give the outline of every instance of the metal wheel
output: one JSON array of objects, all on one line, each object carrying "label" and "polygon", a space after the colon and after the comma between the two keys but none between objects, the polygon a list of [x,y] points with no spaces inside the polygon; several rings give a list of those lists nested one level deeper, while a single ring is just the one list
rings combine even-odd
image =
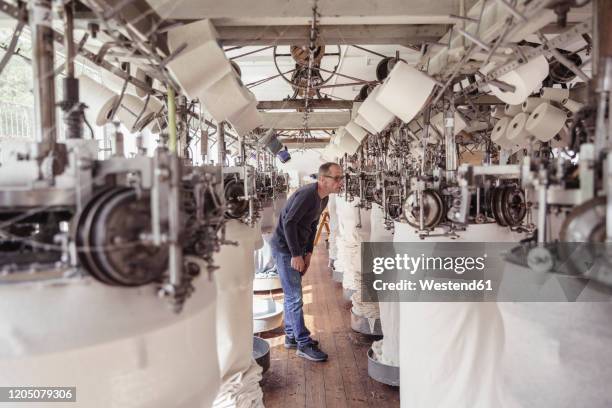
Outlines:
[{"label": "metal wheel", "polygon": [[[423,223],[425,228],[432,228],[439,224],[442,219],[444,212],[444,203],[438,192],[433,190],[423,190],[423,205],[424,221]],[[403,212],[408,224],[416,228],[420,228],[420,209],[417,191],[413,191],[408,196],[403,206]]]}]

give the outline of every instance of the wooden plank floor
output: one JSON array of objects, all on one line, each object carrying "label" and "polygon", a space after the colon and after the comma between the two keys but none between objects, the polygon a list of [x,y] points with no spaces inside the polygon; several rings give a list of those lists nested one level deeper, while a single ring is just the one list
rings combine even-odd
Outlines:
[{"label": "wooden plank floor", "polygon": [[[320,342],[322,350],[329,354],[329,360],[324,363],[311,362],[296,356],[294,350],[287,350],[283,347],[284,335],[282,328],[261,335],[271,344],[271,365],[262,382],[265,408],[308,407],[348,408],[359,407],[399,407],[399,389],[379,383],[371,379],[367,373],[367,352],[374,338],[354,332],[350,327],[350,311],[351,303],[343,299],[341,284],[333,282],[328,264],[328,258],[324,242],[315,249],[310,267],[303,282],[304,313],[307,326]],[[282,291],[271,295],[277,300],[282,300]]]}]

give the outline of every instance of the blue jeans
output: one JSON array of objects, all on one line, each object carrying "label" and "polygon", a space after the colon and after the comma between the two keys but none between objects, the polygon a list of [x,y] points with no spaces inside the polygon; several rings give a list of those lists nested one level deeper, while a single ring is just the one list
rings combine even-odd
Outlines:
[{"label": "blue jeans", "polygon": [[303,310],[302,287],[302,277],[300,273],[291,267],[291,255],[278,251],[273,246],[272,252],[275,259],[281,282],[284,294],[284,324],[286,336],[295,339],[299,346],[304,346],[311,342],[310,332],[306,327],[304,320]]}]

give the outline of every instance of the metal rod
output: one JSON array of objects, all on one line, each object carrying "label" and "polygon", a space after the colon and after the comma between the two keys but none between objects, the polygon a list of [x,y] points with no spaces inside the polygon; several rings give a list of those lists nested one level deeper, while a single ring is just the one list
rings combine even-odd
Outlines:
[{"label": "metal rod", "polygon": [[55,149],[56,137],[55,104],[56,105],[54,73],[54,51],[51,0],[30,0],[31,11],[30,16],[30,24],[32,43],[32,52],[33,62],[32,66],[33,80],[35,126],[35,139],[39,146],[37,157],[39,163]]},{"label": "metal rod", "polygon": [[454,119],[453,104],[451,100],[447,109],[445,109],[443,114],[444,122],[445,157],[446,171],[446,177],[448,181],[453,182],[455,181],[457,166],[457,155],[454,131]]},{"label": "metal rod", "polygon": [[167,92],[168,116],[168,124],[169,144],[169,148],[170,152],[175,153],[177,152],[177,140],[176,117],[176,109],[174,89],[171,87],[169,87]]},{"label": "metal rod", "polygon": [[462,16],[451,14],[450,13],[449,18],[455,19],[472,22],[478,22],[479,20],[477,19],[465,16]]},{"label": "metal rod", "polygon": [[537,240],[538,244],[543,244],[546,240],[546,226],[547,198],[547,190],[546,185],[540,185],[538,189],[538,227],[538,233]]},{"label": "metal rod", "polygon": [[233,60],[246,56],[263,51],[275,47],[273,44],[272,46],[268,46],[255,50],[235,56],[230,58],[230,60]]},{"label": "metal rod", "polygon": [[225,148],[225,122],[219,122],[218,127],[217,145],[218,153],[218,165],[224,166],[225,162],[226,155]]},{"label": "metal rod", "polygon": [[64,11],[65,39],[64,39],[66,54],[65,59],[66,75],[69,77],[74,77],[74,60],[75,56],[74,39],[73,33],[74,35],[73,6],[71,2],[64,5]]},{"label": "metal rod", "polygon": [[590,78],[572,62],[564,56],[554,47],[550,47],[547,40],[544,35],[538,32],[538,37],[546,47],[550,53],[554,56],[556,60],[569,69],[581,79],[585,82],[589,82]]},{"label": "metal rod", "polygon": [[351,46],[358,49],[362,50],[377,56],[384,58],[391,58],[385,55],[360,46],[356,45],[349,45]]},{"label": "metal rod", "polygon": [[523,15],[511,5],[504,0],[497,0],[498,3],[508,11],[515,17],[522,22],[526,22],[527,18]]},{"label": "metal rod", "polygon": [[480,47],[481,48],[487,51],[489,51],[492,49],[488,45],[483,42],[478,38],[469,33],[464,30],[459,28],[455,28],[456,31],[469,40]]}]

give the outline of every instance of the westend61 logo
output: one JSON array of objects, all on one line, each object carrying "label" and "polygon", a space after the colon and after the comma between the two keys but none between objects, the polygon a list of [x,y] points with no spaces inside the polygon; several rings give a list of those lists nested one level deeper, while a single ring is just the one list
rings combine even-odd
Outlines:
[{"label": "westend61 logo", "polygon": [[435,257],[422,255],[416,257],[405,254],[396,254],[395,257],[377,257],[373,258],[373,266],[372,270],[374,274],[381,274],[386,271],[396,270],[399,271],[406,271],[411,274],[415,274],[418,270],[443,271],[453,271],[458,274],[462,274],[469,271],[483,271],[485,267],[486,254],[480,257],[443,257],[439,256]]}]

